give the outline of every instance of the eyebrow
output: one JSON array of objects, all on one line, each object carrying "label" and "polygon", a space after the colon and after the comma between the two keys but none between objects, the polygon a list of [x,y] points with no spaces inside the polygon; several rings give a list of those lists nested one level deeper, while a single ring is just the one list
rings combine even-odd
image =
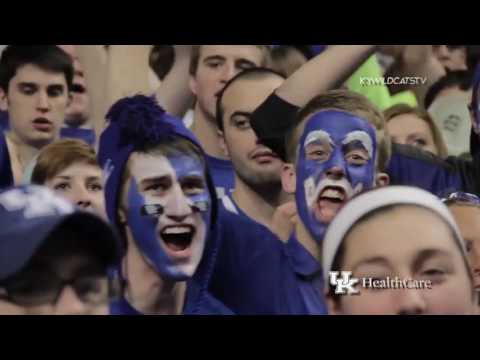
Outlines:
[{"label": "eyebrow", "polygon": [[69,176],[62,175],[58,175],[54,177],[54,179],[58,179],[56,178],[65,180],[69,180],[72,178]]},{"label": "eyebrow", "polygon": [[[18,85],[19,88],[24,87],[39,87],[41,86],[37,83],[31,82],[19,82]],[[48,84],[47,87],[48,88],[50,89],[55,88],[62,89],[62,91],[65,87],[64,84],[56,83],[52,84]]]},{"label": "eyebrow", "polygon": [[379,265],[383,266],[390,267],[389,263],[387,259],[381,256],[376,256],[374,257],[368,258],[363,260],[359,262],[353,267],[352,272],[355,273],[359,267],[366,265]]},{"label": "eyebrow", "polygon": [[57,90],[64,90],[65,88],[66,87],[62,84],[49,84],[47,87],[47,89],[52,90],[52,89]]},{"label": "eyebrow", "polygon": [[413,267],[415,271],[419,270],[424,263],[429,260],[436,257],[442,257],[447,258],[452,257],[450,253],[444,250],[440,249],[424,249],[417,254],[413,262]]},{"label": "eyebrow", "polygon": [[[55,179],[60,179],[67,180],[71,180],[72,177],[67,175],[58,175],[53,178]],[[101,177],[99,176],[90,176],[85,179],[88,181],[96,181],[101,179]]]},{"label": "eyebrow", "polygon": [[241,59],[237,59],[236,58],[235,63],[247,63],[247,64],[252,66],[256,66],[256,65],[253,61],[243,58],[239,58]]},{"label": "eyebrow", "polygon": [[38,87],[39,85],[37,83],[29,82],[19,82],[18,85],[18,87]]},{"label": "eyebrow", "polygon": [[101,177],[97,176],[90,176],[89,178],[88,176],[86,180],[89,182],[92,181],[100,181],[101,179]]},{"label": "eyebrow", "polygon": [[139,182],[143,185],[155,182],[165,181],[168,180],[170,181],[172,178],[173,177],[169,174],[164,174],[166,175],[157,176],[143,179]]},{"label": "eyebrow", "polygon": [[335,143],[331,137],[330,134],[322,130],[314,130],[309,133],[306,138],[303,146],[305,147],[311,144],[316,143],[322,143],[322,144],[326,143],[330,145],[331,147],[335,147]]},{"label": "eyebrow", "polygon": [[206,56],[208,57],[204,58],[203,62],[207,62],[213,60],[219,60],[224,61],[225,59],[225,57],[218,55],[213,55],[209,56]]},{"label": "eyebrow", "polygon": [[367,132],[359,130],[355,131],[353,131],[348,133],[342,141],[342,145],[345,147],[354,146],[359,143],[361,144],[364,149],[368,152],[369,157],[373,157],[373,144],[372,140],[370,136]]}]

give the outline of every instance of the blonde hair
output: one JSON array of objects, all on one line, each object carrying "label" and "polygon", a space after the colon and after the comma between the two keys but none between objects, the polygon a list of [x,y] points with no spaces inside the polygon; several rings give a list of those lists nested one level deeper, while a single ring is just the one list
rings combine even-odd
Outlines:
[{"label": "blonde hair", "polygon": [[290,162],[295,162],[297,156],[298,142],[309,117],[314,114],[324,110],[337,110],[346,112],[362,118],[372,124],[376,130],[378,150],[377,160],[377,169],[380,171],[385,171],[391,156],[391,142],[389,136],[385,132],[385,121],[383,115],[365,96],[349,90],[343,89],[333,90],[317,96],[299,111],[296,117],[296,124],[288,133],[286,139],[286,145],[287,157]]},{"label": "blonde hair", "polygon": [[444,158],[448,157],[448,150],[445,142],[441,133],[439,129],[428,112],[424,110],[418,108],[414,108],[408,105],[404,104],[397,104],[384,111],[384,116],[387,123],[395,117],[402,115],[414,115],[426,122],[430,129],[439,157]]},{"label": "blonde hair", "polygon": [[42,185],[70,166],[76,163],[82,163],[99,167],[95,152],[93,148],[83,141],[72,139],[64,139],[48,145],[41,151],[37,159],[36,164],[33,170],[31,181],[34,184]]}]

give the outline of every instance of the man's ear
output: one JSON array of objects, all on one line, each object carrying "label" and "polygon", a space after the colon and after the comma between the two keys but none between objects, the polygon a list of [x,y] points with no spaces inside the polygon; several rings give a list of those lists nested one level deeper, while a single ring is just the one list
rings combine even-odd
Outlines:
[{"label": "man's ear", "polygon": [[289,194],[294,194],[296,190],[296,173],[294,165],[290,163],[286,163],[283,165],[281,177],[282,185],[284,191]]},{"label": "man's ear", "polygon": [[6,111],[8,110],[8,106],[7,95],[3,88],[0,87],[0,110]]},{"label": "man's ear", "polygon": [[222,150],[225,156],[228,158],[230,157],[229,154],[228,148],[226,144],[224,131],[217,129],[217,134],[219,143]]},{"label": "man's ear", "polygon": [[127,218],[125,210],[123,208],[119,207],[117,213],[120,225],[125,226],[127,223]]},{"label": "man's ear", "polygon": [[473,110],[472,105],[469,105],[469,111],[471,123],[472,128],[474,131],[474,132],[478,134],[477,127],[475,119],[475,115]]},{"label": "man's ear", "polygon": [[189,87],[191,92],[196,96],[197,94],[197,82],[195,77],[191,75],[189,77]]},{"label": "man's ear", "polygon": [[381,172],[376,174],[376,187],[381,187],[388,186],[390,183],[390,179],[388,174]]}]

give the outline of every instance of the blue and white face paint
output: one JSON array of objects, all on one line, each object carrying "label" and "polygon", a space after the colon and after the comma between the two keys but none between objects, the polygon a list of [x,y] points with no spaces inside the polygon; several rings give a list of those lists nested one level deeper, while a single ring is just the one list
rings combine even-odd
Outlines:
[{"label": "blue and white face paint", "polygon": [[316,241],[320,242],[328,225],[344,204],[357,193],[372,188],[375,183],[375,162],[377,151],[377,146],[375,129],[370,123],[363,119],[341,111],[330,110],[317,113],[308,120],[303,133],[300,139],[296,172],[296,200],[299,214],[304,224]]},{"label": "blue and white face paint", "polygon": [[127,216],[127,221],[133,235],[134,240],[146,259],[162,277],[176,281],[185,281],[193,276],[202,258],[211,217],[211,200],[206,181],[204,169],[200,161],[195,157],[181,154],[173,157],[135,153],[130,158],[130,170],[132,175],[127,200],[128,207]]}]

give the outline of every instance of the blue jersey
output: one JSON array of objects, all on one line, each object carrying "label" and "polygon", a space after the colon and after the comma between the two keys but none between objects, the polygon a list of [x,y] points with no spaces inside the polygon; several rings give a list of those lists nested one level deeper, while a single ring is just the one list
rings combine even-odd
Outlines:
[{"label": "blue jersey", "polygon": [[96,137],[95,132],[93,129],[86,129],[70,127],[62,127],[60,133],[60,137],[63,138],[70,138],[75,139],[82,140],[91,146],[95,146],[96,141]]},{"label": "blue jersey", "polygon": [[314,314],[325,313],[325,307],[316,305],[324,302],[321,298],[321,288],[316,292],[311,290],[318,285],[317,276],[320,270],[320,266],[307,252],[300,244],[291,242],[287,246],[278,239],[269,229],[253,220],[238,209],[229,197],[224,197],[220,206],[219,218],[222,223],[222,239],[217,258],[215,270],[211,280],[210,291],[213,295],[238,315]]},{"label": "blue jersey", "polygon": [[6,141],[5,134],[2,132],[0,132],[0,189],[7,188],[13,186],[14,182],[9,153]]},{"label": "blue jersey", "polygon": [[8,112],[0,110],[0,132],[2,132],[6,130],[8,130],[9,126],[8,116]]},{"label": "blue jersey", "polygon": [[324,295],[323,294],[324,285],[321,265],[306,249],[297,239],[295,235],[292,235],[286,245],[286,251],[290,261],[293,270],[296,275],[299,290],[308,314],[317,315],[323,315],[327,314],[327,308]]},{"label": "blue jersey", "polygon": [[231,161],[216,158],[205,154],[206,161],[217,193],[217,198],[222,198],[223,196],[231,194],[234,188],[234,170]]},{"label": "blue jersey", "polygon": [[[234,315],[234,313],[223,304],[212,296],[193,281],[189,281],[187,287],[187,293],[182,315]],[[110,315],[123,316],[142,316],[144,314],[137,310],[123,297],[110,303]]]},{"label": "blue jersey", "polygon": [[450,157],[444,160],[410,146],[404,145],[393,144],[392,156],[388,166],[387,172],[390,177],[390,183],[393,185],[406,185],[419,187],[436,195],[441,196],[450,191],[456,190],[479,194],[480,193],[479,160],[476,156],[473,161],[460,159],[455,157]]}]

